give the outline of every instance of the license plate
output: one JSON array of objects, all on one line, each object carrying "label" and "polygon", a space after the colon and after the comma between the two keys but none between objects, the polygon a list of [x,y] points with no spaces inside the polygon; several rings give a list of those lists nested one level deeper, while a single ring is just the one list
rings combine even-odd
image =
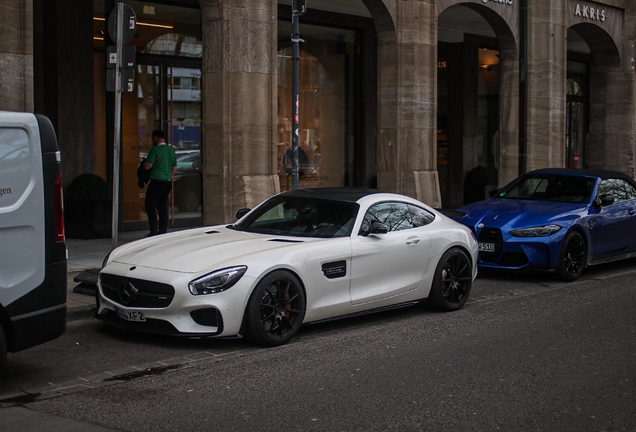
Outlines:
[{"label": "license plate", "polygon": [[145,322],[146,320],[143,312],[141,311],[127,310],[123,310],[116,308],[115,311],[118,317],[128,321],[139,322]]},{"label": "license plate", "polygon": [[495,244],[493,243],[479,243],[479,251],[482,252],[494,252],[495,250]]}]

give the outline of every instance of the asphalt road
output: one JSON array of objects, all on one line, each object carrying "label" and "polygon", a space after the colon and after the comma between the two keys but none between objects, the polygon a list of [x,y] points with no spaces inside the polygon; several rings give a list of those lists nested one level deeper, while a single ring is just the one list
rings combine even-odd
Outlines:
[{"label": "asphalt road", "polygon": [[5,406],[19,403],[31,415],[49,414],[118,430],[134,431],[255,430],[264,431],[509,430],[592,431],[634,430],[636,418],[636,261],[628,261],[587,270],[579,281],[569,284],[559,283],[548,274],[495,274],[481,272],[466,308],[454,313],[439,313],[419,306],[304,327],[295,341],[283,347],[263,349],[238,340],[190,340],[126,334],[89,319],[71,321],[67,333],[58,340],[9,357],[9,370],[2,387],[23,391],[24,397],[4,401]]}]

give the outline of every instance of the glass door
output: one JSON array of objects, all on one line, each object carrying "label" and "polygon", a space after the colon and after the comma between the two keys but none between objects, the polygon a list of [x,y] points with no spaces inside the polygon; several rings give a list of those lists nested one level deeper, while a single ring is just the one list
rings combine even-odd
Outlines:
[{"label": "glass door", "polygon": [[166,135],[166,141],[173,146],[177,155],[177,169],[173,182],[173,189],[169,202],[170,222],[169,227],[201,225],[202,221],[201,123],[201,67],[184,62],[145,61],[141,58],[136,70],[136,85],[134,93],[124,93],[123,100],[122,124],[123,198],[123,221],[129,229],[145,229],[147,221],[144,205],[146,187],[140,189],[137,184],[136,171],[139,164],[152,147],[152,131],[160,128]]},{"label": "glass door", "polygon": [[584,168],[587,166],[586,155],[586,148],[585,144],[587,136],[586,99],[581,86],[575,79],[568,79],[567,87],[566,125],[566,154],[565,167],[570,168]]}]

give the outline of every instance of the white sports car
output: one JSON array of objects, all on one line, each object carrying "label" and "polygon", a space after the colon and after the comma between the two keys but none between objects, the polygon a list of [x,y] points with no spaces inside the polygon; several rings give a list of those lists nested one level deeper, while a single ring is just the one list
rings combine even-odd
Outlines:
[{"label": "white sports car", "polygon": [[140,240],[115,248],[106,259],[99,276],[97,317],[124,329],[179,335],[227,337],[244,335],[256,343],[268,346],[284,344],[294,337],[302,324],[426,299],[435,308],[446,311],[458,310],[466,303],[477,271],[478,246],[471,230],[417,200],[401,195],[357,188],[321,188],[286,192],[273,196],[251,211],[239,211],[240,219],[234,224],[186,230]]}]

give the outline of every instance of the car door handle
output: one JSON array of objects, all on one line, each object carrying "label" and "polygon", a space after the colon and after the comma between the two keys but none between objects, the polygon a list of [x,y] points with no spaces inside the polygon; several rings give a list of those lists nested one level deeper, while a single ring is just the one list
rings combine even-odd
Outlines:
[{"label": "car door handle", "polygon": [[416,237],[409,237],[408,239],[407,237],[406,244],[408,245],[412,244],[416,244],[420,242],[420,238]]},{"label": "car door handle", "polygon": [[629,208],[631,209],[628,209],[628,213],[631,217],[632,216],[635,214],[635,210],[633,208]]}]

